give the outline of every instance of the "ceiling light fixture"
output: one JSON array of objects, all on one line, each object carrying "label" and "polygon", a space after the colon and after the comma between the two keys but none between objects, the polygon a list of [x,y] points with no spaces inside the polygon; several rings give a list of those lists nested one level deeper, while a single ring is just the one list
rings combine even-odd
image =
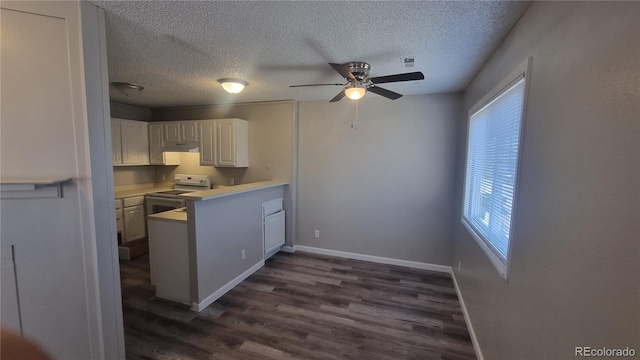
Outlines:
[{"label": "ceiling light fixture", "polygon": [[131,83],[125,82],[113,82],[110,84],[124,95],[128,97],[140,93],[144,88],[143,86]]},{"label": "ceiling light fixture", "polygon": [[353,86],[347,87],[344,91],[346,96],[350,99],[354,100],[358,100],[362,98],[365,94],[366,93],[366,89],[364,88],[360,82],[356,81],[355,80]]},{"label": "ceiling light fixture", "polygon": [[248,82],[240,79],[232,78],[224,78],[217,81],[221,83],[221,84],[225,91],[232,94],[236,94],[241,92],[248,84]]}]

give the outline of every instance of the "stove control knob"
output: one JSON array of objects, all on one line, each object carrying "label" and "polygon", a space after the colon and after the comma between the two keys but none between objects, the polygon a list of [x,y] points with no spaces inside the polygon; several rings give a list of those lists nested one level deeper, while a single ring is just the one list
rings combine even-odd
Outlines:
[{"label": "stove control knob", "polygon": [[175,177],[175,181],[177,182],[182,180],[181,179],[180,177]]},{"label": "stove control knob", "polygon": [[206,183],[205,182],[205,179],[200,179],[199,183],[200,182],[202,184]]}]

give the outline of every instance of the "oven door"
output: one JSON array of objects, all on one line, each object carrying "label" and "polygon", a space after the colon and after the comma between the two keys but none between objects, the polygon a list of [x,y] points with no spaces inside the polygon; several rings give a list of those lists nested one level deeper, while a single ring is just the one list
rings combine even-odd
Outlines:
[{"label": "oven door", "polygon": [[151,195],[146,195],[146,214],[149,215],[172,210],[186,206],[185,205],[185,201],[182,199],[176,199],[160,197],[155,197]]}]

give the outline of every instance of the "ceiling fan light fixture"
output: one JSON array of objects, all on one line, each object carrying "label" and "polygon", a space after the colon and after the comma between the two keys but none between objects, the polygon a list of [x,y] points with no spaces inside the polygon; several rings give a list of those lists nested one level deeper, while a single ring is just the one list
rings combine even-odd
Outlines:
[{"label": "ceiling fan light fixture", "polygon": [[363,87],[346,87],[344,91],[346,96],[350,99],[354,100],[358,100],[362,98],[365,94],[367,90]]},{"label": "ceiling fan light fixture", "polygon": [[248,82],[240,79],[232,78],[222,78],[224,79],[219,79],[218,81],[222,86],[225,91],[231,94],[236,94],[241,92],[248,84]]}]

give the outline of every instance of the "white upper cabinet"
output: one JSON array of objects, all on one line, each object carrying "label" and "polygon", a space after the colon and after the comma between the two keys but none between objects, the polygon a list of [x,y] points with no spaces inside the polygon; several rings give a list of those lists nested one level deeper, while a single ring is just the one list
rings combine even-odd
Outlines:
[{"label": "white upper cabinet", "polygon": [[203,121],[199,121],[199,126],[200,140],[199,144],[200,160],[200,165],[207,166],[215,166],[216,162],[215,154],[216,155],[215,149],[216,135],[216,120],[205,120]]},{"label": "white upper cabinet", "polygon": [[122,165],[122,144],[121,140],[120,119],[112,119],[111,123],[112,141],[112,153],[113,165]]},{"label": "white upper cabinet", "polygon": [[112,149],[113,165],[149,165],[149,143],[148,126],[147,122],[118,119],[113,118],[111,123],[112,133]]},{"label": "white upper cabinet", "polygon": [[124,120],[120,120],[122,147],[122,165],[149,165],[149,148],[148,127],[148,123],[139,121]]},{"label": "white upper cabinet", "polygon": [[249,167],[248,152],[248,122],[240,119],[219,119],[217,120],[203,120],[199,121],[199,126],[200,140],[199,144],[200,158],[200,165],[204,165],[220,167]]},{"label": "white upper cabinet", "polygon": [[198,121],[172,121],[170,122],[163,122],[163,137],[165,142],[198,142]]},{"label": "white upper cabinet", "polygon": [[198,142],[198,125],[197,121],[180,121],[181,137],[181,141]]},{"label": "white upper cabinet", "polygon": [[248,121],[237,119],[222,119],[216,121],[216,132],[215,157],[216,159],[215,166],[220,167],[249,167],[248,150]]},{"label": "white upper cabinet", "polygon": [[163,152],[162,149],[164,145],[164,138],[163,133],[164,123],[151,123],[148,125],[149,131],[149,156],[150,164],[155,165],[180,165],[180,154],[172,152]]}]

